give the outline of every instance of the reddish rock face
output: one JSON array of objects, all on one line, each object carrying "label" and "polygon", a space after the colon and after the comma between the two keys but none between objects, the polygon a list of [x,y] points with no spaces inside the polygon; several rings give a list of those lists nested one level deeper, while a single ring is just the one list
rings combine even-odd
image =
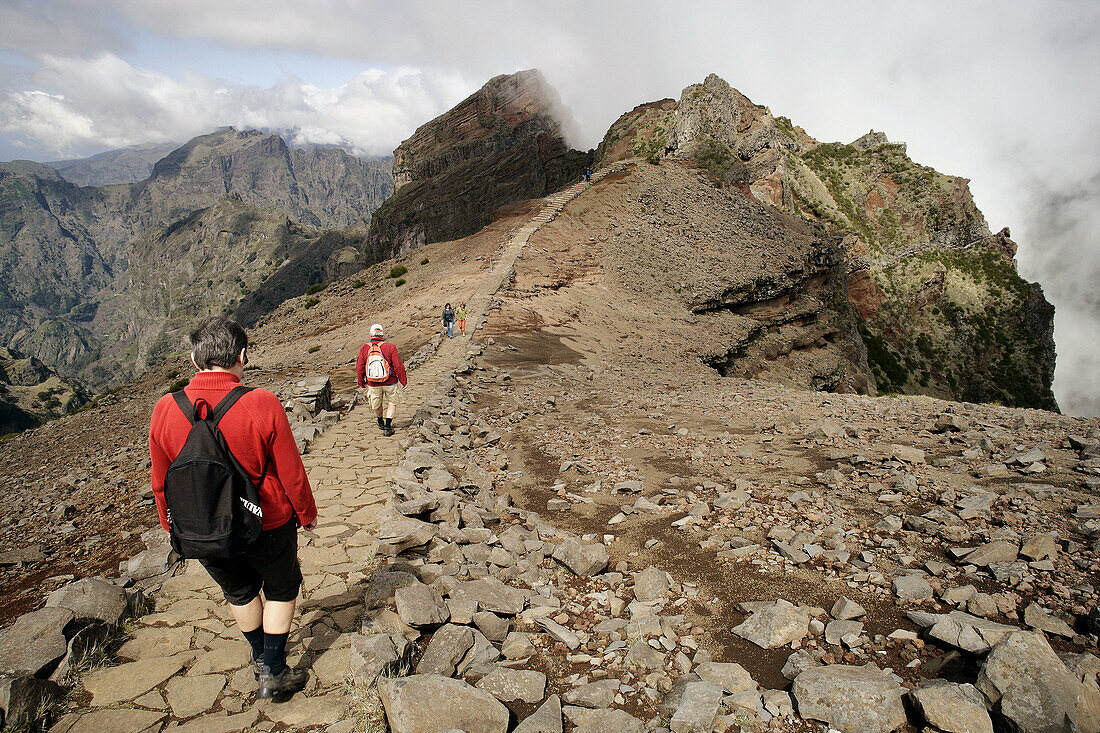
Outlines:
[{"label": "reddish rock face", "polygon": [[873,318],[886,300],[886,296],[869,273],[865,270],[860,270],[849,274],[848,291],[849,301],[859,314],[861,320],[867,320]]},{"label": "reddish rock face", "polygon": [[588,155],[571,150],[564,139],[562,118],[565,113],[557,94],[536,69],[493,78],[485,86],[447,112],[417,129],[394,153],[395,194],[373,215],[369,245],[373,251],[391,253],[408,250],[427,243],[462,238],[488,224],[497,208],[526,199],[540,197],[577,178],[592,159]]}]

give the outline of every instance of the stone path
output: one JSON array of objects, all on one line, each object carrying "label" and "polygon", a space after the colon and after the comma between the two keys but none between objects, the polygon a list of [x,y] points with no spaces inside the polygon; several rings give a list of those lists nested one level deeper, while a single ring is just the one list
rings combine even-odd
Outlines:
[{"label": "stone path", "polygon": [[[304,579],[300,612],[288,646],[289,663],[311,668],[308,688],[285,703],[257,703],[248,647],[238,632],[216,586],[196,562],[186,562],[182,573],[165,581],[155,600],[155,611],[134,621],[131,639],[119,650],[119,657],[132,661],[86,673],[82,679],[88,702],[62,718],[51,730],[57,733],[136,733],[165,730],[187,733],[220,733],[241,730],[304,729],[322,725],[334,733],[354,730],[354,721],[348,718],[349,647],[360,626],[366,582],[375,564],[373,549],[379,514],[390,495],[388,474],[402,452],[403,431],[418,409],[466,356],[469,337],[445,338],[434,356],[412,372],[396,419],[397,435],[388,439],[378,430],[373,413],[364,403],[315,440],[303,458],[320,511],[315,531],[299,533],[299,553]],[[568,202],[608,174],[626,167],[622,162],[549,197],[541,210],[512,234],[470,302],[470,335],[483,323],[497,292],[510,279],[515,262],[532,234],[556,216]]]}]

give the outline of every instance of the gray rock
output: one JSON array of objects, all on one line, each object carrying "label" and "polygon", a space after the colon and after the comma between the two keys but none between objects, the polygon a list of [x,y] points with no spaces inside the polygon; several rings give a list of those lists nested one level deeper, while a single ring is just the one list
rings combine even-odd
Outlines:
[{"label": "gray rock", "polygon": [[64,733],[144,733],[150,730],[158,730],[160,721],[168,714],[164,712],[130,709],[112,709],[110,710],[99,710],[82,715],[72,723],[70,727],[64,729]]},{"label": "gray rock", "polygon": [[508,733],[509,710],[490,694],[461,681],[442,676],[419,674],[403,678],[381,678],[377,686],[392,733],[436,733],[453,729],[470,732],[489,733]]},{"label": "gray rock", "polygon": [[824,633],[826,642],[832,645],[839,645],[843,637],[849,634],[853,634],[857,636],[863,632],[863,623],[859,621],[832,620],[827,624]]},{"label": "gray rock", "polygon": [[563,726],[561,700],[557,695],[552,695],[537,710],[525,719],[511,733],[563,733]]},{"label": "gray rock", "polygon": [[483,673],[487,667],[500,658],[500,653],[493,644],[478,629],[472,629],[474,642],[470,649],[464,656],[455,669],[458,676],[468,677],[474,672]]},{"label": "gray rock", "polygon": [[690,682],[685,689],[683,699],[671,719],[669,727],[673,733],[711,733],[723,694],[723,687],[705,682]]},{"label": "gray rock", "polygon": [[793,680],[803,671],[812,667],[821,666],[821,663],[806,651],[801,649],[794,652],[789,656],[780,673],[788,680]]},{"label": "gray rock", "polygon": [[393,557],[408,549],[425,545],[436,535],[437,530],[436,525],[395,514],[382,522],[378,531],[378,537],[375,547],[375,554],[380,556]]},{"label": "gray rock", "polygon": [[994,540],[983,545],[966,554],[963,558],[962,562],[982,567],[987,566],[992,563],[1016,561],[1018,549],[1016,544],[1003,540]]},{"label": "gray rock", "polygon": [[1031,560],[1036,561],[1047,559],[1054,559],[1058,556],[1059,548],[1055,537],[1050,534],[1037,534],[1028,539],[1021,548],[1020,555]]},{"label": "gray rock", "polygon": [[476,627],[490,640],[496,642],[503,642],[508,635],[511,628],[511,621],[490,612],[482,611],[473,615],[472,620]]},{"label": "gray rock", "polygon": [[565,715],[574,726],[573,733],[645,733],[645,727],[643,723],[622,710],[614,709],[604,709],[596,710],[570,706],[562,709]]},{"label": "gray rock", "polygon": [[508,659],[512,660],[525,658],[530,656],[536,652],[536,648],[531,641],[530,634],[523,632],[510,632],[502,644],[501,649],[502,654]]},{"label": "gray rock", "polygon": [[[1011,626],[1001,624],[960,611],[952,611],[947,614],[928,614],[931,618],[932,624],[928,632],[929,636],[972,653],[982,653],[988,650],[1006,634],[1017,629]],[[923,626],[921,622],[914,618],[915,622]]]},{"label": "gray rock", "polygon": [[986,698],[994,715],[1004,721],[1006,729],[1021,733],[1051,733],[1074,730],[1098,730],[1100,723],[1094,712],[1078,702],[1084,701],[1083,688],[1053,651],[1041,633],[1020,631],[1007,633],[993,648],[980,669],[976,687]]},{"label": "gray rock", "polygon": [[574,650],[578,648],[581,642],[577,634],[552,620],[545,617],[540,617],[535,619],[536,623],[544,628],[551,637],[560,642],[566,645],[569,649]]},{"label": "gray rock", "polygon": [[639,640],[632,645],[624,661],[628,667],[633,666],[639,666],[648,669],[657,669],[663,667],[664,663],[664,655],[660,652],[653,648],[644,640]]},{"label": "gray rock", "polygon": [[564,693],[563,699],[567,704],[589,708],[606,708],[610,706],[619,690],[620,684],[617,679],[605,679],[578,686]]},{"label": "gray rock", "polygon": [[458,583],[451,590],[449,594],[451,598],[461,600],[471,600],[476,601],[481,609],[512,616],[517,615],[522,612],[526,604],[526,597],[523,592],[518,589],[506,585],[498,579],[491,577],[476,580]]},{"label": "gray rock", "polygon": [[761,608],[753,613],[742,623],[732,629],[734,633],[763,648],[769,649],[779,647],[804,638],[808,633],[810,617],[807,612],[784,601],[780,601],[775,604]]},{"label": "gray rock", "polygon": [[0,717],[7,732],[25,728],[29,731],[35,723],[40,722],[42,711],[51,708],[64,697],[65,691],[60,685],[52,681],[38,678],[30,675],[19,675],[14,677],[0,676]]},{"label": "gray rock", "polygon": [[1071,639],[1076,633],[1072,627],[1065,621],[1049,613],[1035,603],[1031,603],[1024,610],[1024,623],[1029,627]]},{"label": "gray rock", "polygon": [[570,538],[558,545],[553,554],[553,558],[567,567],[576,574],[582,576],[591,576],[600,573],[607,567],[609,555],[606,547],[600,543],[585,544],[576,538]]},{"label": "gray rock", "polygon": [[728,692],[732,694],[756,689],[757,684],[746,670],[740,664],[732,663],[705,662],[696,666],[694,671],[702,681],[724,688]]},{"label": "gray rock", "polygon": [[129,607],[125,591],[118,586],[98,578],[85,578],[64,586],[47,595],[46,606],[51,607],[67,608],[73,611],[76,619],[94,619],[113,625],[119,624],[126,616]]},{"label": "gray rock", "polygon": [[49,668],[66,654],[68,644],[63,630],[74,618],[73,611],[63,608],[43,608],[18,617],[13,625],[0,632],[0,673],[17,676],[22,675],[35,676]]},{"label": "gray rock", "polygon": [[892,583],[894,591],[899,599],[908,600],[925,600],[933,597],[933,590],[931,586],[924,577],[916,574],[912,574],[895,578]]},{"label": "gray rock", "polygon": [[916,689],[909,691],[908,696],[914,707],[923,717],[927,724],[947,733],[993,733],[992,721],[985,707],[985,699],[973,685],[955,683],[939,679],[923,681]]},{"label": "gray rock", "polygon": [[536,703],[541,701],[545,694],[547,680],[545,674],[536,671],[526,670],[515,670],[499,667],[480,679],[476,684],[477,688],[485,690],[502,702],[509,702],[520,701],[528,703]]},{"label": "gray rock", "polygon": [[884,673],[872,664],[862,667],[831,665],[811,668],[802,672],[793,682],[792,693],[802,717],[825,722],[840,730],[855,733],[888,733],[907,723],[901,699],[904,690],[894,677]]},{"label": "gray rock", "polygon": [[639,573],[635,574],[634,581],[635,581],[634,592],[636,599],[643,602],[656,601],[664,601],[668,596],[670,585],[665,572],[651,566]]},{"label": "gray rock", "polygon": [[414,647],[403,636],[383,634],[360,635],[353,639],[349,652],[351,674],[354,681],[369,687],[373,685],[380,676],[399,676],[406,673],[410,668]]},{"label": "gray rock", "polygon": [[1027,466],[1033,463],[1045,461],[1046,457],[1044,452],[1038,448],[1033,448],[1010,456],[1005,462],[1008,465]]},{"label": "gray rock", "polygon": [[448,624],[439,628],[433,635],[416,668],[417,675],[440,675],[448,677],[453,675],[458,664],[474,644],[474,634],[470,628]]},{"label": "gray rock", "polygon": [[414,627],[434,626],[447,622],[450,618],[450,612],[440,593],[434,588],[421,583],[396,589],[394,595],[397,612],[403,622]]},{"label": "gray rock", "polygon": [[829,614],[834,618],[840,620],[850,620],[862,617],[866,614],[866,610],[858,603],[843,596],[836,601]]}]

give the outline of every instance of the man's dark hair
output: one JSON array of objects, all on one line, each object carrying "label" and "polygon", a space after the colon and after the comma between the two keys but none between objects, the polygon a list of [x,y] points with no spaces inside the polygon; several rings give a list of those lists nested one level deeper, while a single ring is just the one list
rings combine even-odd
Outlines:
[{"label": "man's dark hair", "polygon": [[248,343],[247,335],[241,326],[231,320],[220,317],[211,317],[201,322],[190,335],[194,361],[200,370],[207,370],[215,366],[229,369],[236,364],[242,350],[246,348]]}]

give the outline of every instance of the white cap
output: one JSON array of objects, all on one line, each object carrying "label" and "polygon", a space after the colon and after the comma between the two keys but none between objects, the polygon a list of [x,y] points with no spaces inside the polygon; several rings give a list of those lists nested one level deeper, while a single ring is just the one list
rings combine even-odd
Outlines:
[{"label": "white cap", "polygon": [[381,324],[373,324],[370,329],[370,334],[372,337],[378,335],[383,335],[384,330]]}]

